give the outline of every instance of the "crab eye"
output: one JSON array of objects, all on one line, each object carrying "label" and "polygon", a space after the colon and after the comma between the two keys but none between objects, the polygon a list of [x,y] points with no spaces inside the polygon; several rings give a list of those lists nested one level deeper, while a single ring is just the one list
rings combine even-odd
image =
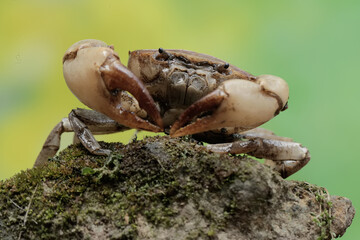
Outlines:
[{"label": "crab eye", "polygon": [[282,109],[280,110],[282,111],[286,111],[284,110],[288,109],[288,102],[286,102],[286,103]]},{"label": "crab eye", "polygon": [[112,96],[117,96],[120,91],[117,87],[116,89],[111,90],[110,93]]},{"label": "crab eye", "polygon": [[155,57],[157,59],[155,60],[165,61],[170,59],[171,61],[172,55],[167,52],[167,51],[162,48],[159,48],[158,50],[159,54]]},{"label": "crab eye", "polygon": [[229,73],[228,70],[230,66],[230,64],[228,63],[224,63],[226,64],[220,64],[216,66],[215,65],[215,70],[219,72],[219,73],[223,73],[224,74]]}]

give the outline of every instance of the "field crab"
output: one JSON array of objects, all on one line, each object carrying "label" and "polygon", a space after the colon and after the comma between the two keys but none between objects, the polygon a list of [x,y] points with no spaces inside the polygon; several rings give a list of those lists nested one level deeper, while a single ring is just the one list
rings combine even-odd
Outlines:
[{"label": "field crab", "polygon": [[66,132],[75,132],[74,140],[79,141],[94,155],[110,155],[110,150],[102,149],[92,134],[103,134],[124,131],[132,128],[155,132],[165,131],[172,137],[191,135],[194,139],[209,143],[204,147],[213,152],[238,154],[243,153],[259,158],[265,158],[265,164],[269,165],[286,177],[296,172],[308,163],[310,156],[308,149],[286,137],[277,136],[270,131],[258,127],[286,109],[289,95],[289,89],[287,83],[279,77],[268,75],[255,76],[212,56],[184,50],[140,50],[129,52],[128,67],[124,66],[114,48],[99,40],[88,39],[77,42],[68,49],[63,58],[63,72],[67,85],[75,96],[92,110],[82,109],[73,109],[67,118],[62,119],[53,129],[46,140],[34,166],[39,166],[55,155],[59,148],[61,133]]}]

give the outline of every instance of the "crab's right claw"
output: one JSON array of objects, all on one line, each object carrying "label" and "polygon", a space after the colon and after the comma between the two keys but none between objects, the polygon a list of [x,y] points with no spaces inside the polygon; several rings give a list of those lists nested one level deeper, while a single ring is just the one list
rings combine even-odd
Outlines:
[{"label": "crab's right claw", "polygon": [[196,102],[186,109],[173,125],[170,131],[170,135],[174,137],[192,134],[228,127],[234,127],[241,131],[256,128],[274,117],[282,110],[286,108],[289,91],[287,83],[282,79],[278,77],[270,75],[264,75],[257,77],[254,81],[238,79],[224,81],[217,89]]},{"label": "crab's right claw", "polygon": [[[121,121],[124,125],[135,128],[156,131],[162,131],[163,127],[162,119],[153,99],[144,85],[134,74],[117,60],[115,59],[114,61],[110,61],[101,67],[100,69],[106,88],[112,95],[116,94],[119,96],[112,96],[119,98],[113,104],[112,112],[108,115],[112,114],[112,119]],[[138,104],[142,110],[143,108],[153,121],[157,124],[156,128],[149,122],[137,117],[137,116],[124,108],[124,100],[126,105],[130,103],[134,105]],[[120,91],[128,91],[133,96],[127,95],[121,95]],[[132,127],[131,125],[135,123]]]},{"label": "crab's right claw", "polygon": [[[119,123],[128,127],[156,132],[162,131],[163,127],[162,119],[153,99],[142,82],[120,62],[118,55],[114,52],[113,47],[108,45],[102,41],[89,39],[81,41],[75,44],[68,49],[63,59],[63,63],[64,77],[68,86],[77,98],[86,105],[91,108],[106,115]],[[153,123],[140,117],[144,117],[149,116]]]}]

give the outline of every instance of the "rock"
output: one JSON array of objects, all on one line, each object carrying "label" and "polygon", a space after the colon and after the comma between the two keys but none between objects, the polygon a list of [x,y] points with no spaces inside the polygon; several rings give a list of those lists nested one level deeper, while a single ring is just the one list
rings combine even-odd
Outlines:
[{"label": "rock", "polygon": [[71,146],[49,161],[45,167],[24,171],[5,181],[0,182],[0,239],[239,239],[327,239],[343,235],[352,222],[355,212],[350,200],[343,197],[330,196],[325,188],[302,182],[284,180],[274,171],[255,160],[242,156],[219,155],[205,151],[201,144],[186,138],[153,137],[126,145],[118,143],[100,143],[103,147],[111,149],[113,153],[110,157],[92,156],[80,145]]}]

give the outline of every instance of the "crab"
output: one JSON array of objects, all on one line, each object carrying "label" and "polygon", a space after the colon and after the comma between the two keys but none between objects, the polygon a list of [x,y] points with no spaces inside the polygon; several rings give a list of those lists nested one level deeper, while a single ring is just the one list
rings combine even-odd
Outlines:
[{"label": "crab", "polygon": [[57,153],[60,145],[60,140],[62,132],[75,132],[74,142],[80,141],[87,150],[96,155],[109,155],[111,151],[100,146],[92,134],[104,134],[124,131],[130,129],[135,129],[156,132],[164,132],[173,137],[189,135],[196,140],[209,143],[203,147],[213,152],[227,154],[240,154],[245,153],[252,156],[265,159],[265,164],[271,166],[285,178],[296,172],[309,162],[310,156],[308,149],[286,137],[276,136],[273,132],[258,127],[288,108],[289,89],[287,84],[282,78],[271,75],[255,76],[215,57],[186,50],[140,50],[129,52],[129,61],[127,67],[123,65],[113,47],[99,40],[90,39],[77,42],[68,49],[63,58],[63,72],[66,83],[75,96],[90,109],[74,109],[56,125],[47,138],[33,166],[41,166]]}]

